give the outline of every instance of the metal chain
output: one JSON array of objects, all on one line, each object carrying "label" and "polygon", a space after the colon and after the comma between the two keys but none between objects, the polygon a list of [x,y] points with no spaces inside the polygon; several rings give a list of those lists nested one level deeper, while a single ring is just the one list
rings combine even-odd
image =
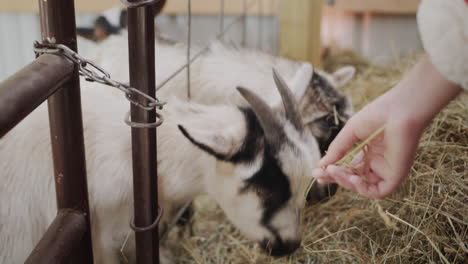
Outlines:
[{"label": "metal chain", "polygon": [[[166,102],[161,102],[158,98],[154,98],[147,94],[139,90],[132,87],[128,84],[123,83],[113,80],[108,72],[94,63],[84,58],[68,47],[62,44],[46,44],[35,41],[34,44],[34,50],[36,57],[42,54],[57,54],[66,57],[78,66],[79,74],[85,77],[86,81],[100,83],[109,86],[114,87],[125,93],[125,98],[134,105],[144,110],[149,111],[158,109],[162,109]],[[138,123],[130,121],[129,113],[125,118],[125,123],[132,127],[143,128],[153,128],[161,125],[163,121],[162,115],[157,112],[157,121],[149,124],[145,123]],[[138,98],[144,99],[147,103],[143,104],[138,102]]]}]

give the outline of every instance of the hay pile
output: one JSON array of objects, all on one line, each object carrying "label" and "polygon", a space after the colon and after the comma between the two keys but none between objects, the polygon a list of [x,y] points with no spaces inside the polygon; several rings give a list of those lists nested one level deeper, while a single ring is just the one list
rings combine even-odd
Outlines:
[{"label": "hay pile", "polygon": [[[423,137],[417,157],[409,178],[399,191],[390,198],[379,201],[366,199],[348,191],[340,190],[330,201],[307,208],[304,217],[304,236],[302,248],[288,258],[276,259],[265,256],[255,244],[242,237],[226,219],[220,209],[211,201],[205,198],[196,201],[197,209],[195,216],[193,237],[187,234],[177,234],[177,229],[172,232],[170,241],[178,263],[208,263],[212,264],[231,263],[411,263],[468,263],[468,96],[464,94],[438,115]],[[397,60],[390,67],[374,66],[350,51],[329,50],[324,65],[325,69],[330,71],[346,64],[356,65],[358,72],[357,76],[343,91],[352,97],[356,111],[397,83],[401,77],[416,61],[417,56],[412,56]]]}]

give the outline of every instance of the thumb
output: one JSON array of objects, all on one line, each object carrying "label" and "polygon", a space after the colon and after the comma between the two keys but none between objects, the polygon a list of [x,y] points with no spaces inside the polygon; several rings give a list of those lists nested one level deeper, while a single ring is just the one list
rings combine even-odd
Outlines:
[{"label": "thumb", "polygon": [[325,156],[321,160],[318,165],[320,167],[324,167],[334,163],[341,159],[359,139],[356,135],[354,122],[350,120],[339,133],[330,145]]}]

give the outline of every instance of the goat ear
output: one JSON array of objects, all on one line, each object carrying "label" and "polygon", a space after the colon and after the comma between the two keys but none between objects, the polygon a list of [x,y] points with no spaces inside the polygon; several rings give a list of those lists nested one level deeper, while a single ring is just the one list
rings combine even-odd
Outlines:
[{"label": "goat ear", "polygon": [[356,72],[356,68],[352,66],[345,66],[335,71],[332,75],[332,76],[336,83],[338,87],[340,87],[344,85],[351,80],[354,76]]},{"label": "goat ear", "polygon": [[207,153],[214,156],[219,159],[224,160],[228,159],[238,152],[242,144],[242,139],[240,135],[241,133],[227,127],[223,128],[223,127],[214,128],[208,127],[202,127],[195,123],[189,123],[191,124],[177,125],[182,134],[193,144]]},{"label": "goat ear", "polygon": [[309,63],[303,63],[289,83],[289,87],[291,87],[292,92],[297,102],[300,102],[305,93],[310,82],[314,71],[313,66]]}]

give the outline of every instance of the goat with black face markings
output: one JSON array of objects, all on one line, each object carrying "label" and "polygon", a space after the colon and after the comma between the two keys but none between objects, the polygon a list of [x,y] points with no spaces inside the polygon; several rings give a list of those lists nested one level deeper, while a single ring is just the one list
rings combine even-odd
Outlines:
[{"label": "goat with black face markings", "polygon": [[[304,194],[311,179],[310,170],[319,158],[319,153],[317,143],[308,130],[304,129],[301,118],[298,112],[294,97],[279,76],[275,72],[275,77],[282,97],[285,111],[274,111],[261,99],[255,94],[244,88],[237,88],[251,106],[236,108],[231,114],[232,118],[210,128],[219,132],[214,136],[201,131],[201,127],[191,127],[182,121],[179,128],[186,137],[196,146],[216,159],[216,176],[209,181],[206,192],[217,201],[228,217],[246,236],[260,242],[262,246],[274,256],[281,256],[292,253],[300,244],[299,220],[300,212],[305,201]],[[234,121],[240,117],[241,124]],[[212,108],[205,105],[206,109]]]},{"label": "goat with black face markings", "polygon": [[[192,64],[191,91],[191,101],[208,105],[223,104],[233,104],[239,106],[248,106],[247,101],[233,88],[237,86],[244,86],[249,87],[263,98],[269,105],[277,105],[281,98],[274,87],[270,69],[273,67],[278,69],[288,82],[299,105],[299,110],[305,125],[317,139],[322,154],[327,150],[329,145],[353,112],[352,106],[349,98],[340,93],[337,89],[352,79],[355,73],[355,68],[351,66],[345,66],[332,73],[317,70],[309,63],[303,63],[285,59],[254,50],[234,47],[218,42],[213,42],[207,52],[203,54]],[[127,39],[124,32],[121,36],[114,36],[94,48],[96,56],[90,56],[99,64],[110,71],[113,76],[118,76],[126,81],[128,77],[128,66],[126,49],[121,48],[127,45]],[[184,46],[169,44],[162,41],[157,41],[156,48],[157,58],[156,63],[157,77],[157,84],[161,84],[177,69],[186,62],[186,51]],[[178,98],[186,98],[187,94],[186,74],[179,74],[165,85],[158,93],[162,99],[175,94]],[[313,204],[336,193],[337,185],[321,185],[316,183],[311,190],[308,201]]]},{"label": "goat with black face markings", "polygon": [[[279,76],[275,75],[284,108],[272,108],[256,94],[244,88],[237,88],[250,105],[243,107],[228,105],[218,105],[208,106],[185,102],[172,98],[163,111],[166,121],[158,130],[158,189],[161,205],[165,210],[161,227],[173,219],[180,206],[202,194],[208,194],[218,203],[232,223],[246,236],[260,243],[271,255],[280,256],[292,253],[301,243],[300,214],[305,202],[304,194],[308,185],[312,179],[311,172],[320,155],[316,140],[304,126],[293,95]],[[84,128],[94,254],[96,263],[118,263],[118,250],[129,229],[128,223],[132,210],[132,193],[130,131],[120,120],[128,108],[128,101],[109,95],[108,90],[92,83],[86,83],[82,88]],[[0,239],[1,262],[21,262],[29,253],[55,215],[52,166],[46,107],[42,105],[0,141],[0,168],[2,169],[0,191],[2,206],[0,213],[2,232]],[[134,261],[133,243],[129,242],[125,253],[130,262]],[[163,263],[171,263],[164,256]]]}]

